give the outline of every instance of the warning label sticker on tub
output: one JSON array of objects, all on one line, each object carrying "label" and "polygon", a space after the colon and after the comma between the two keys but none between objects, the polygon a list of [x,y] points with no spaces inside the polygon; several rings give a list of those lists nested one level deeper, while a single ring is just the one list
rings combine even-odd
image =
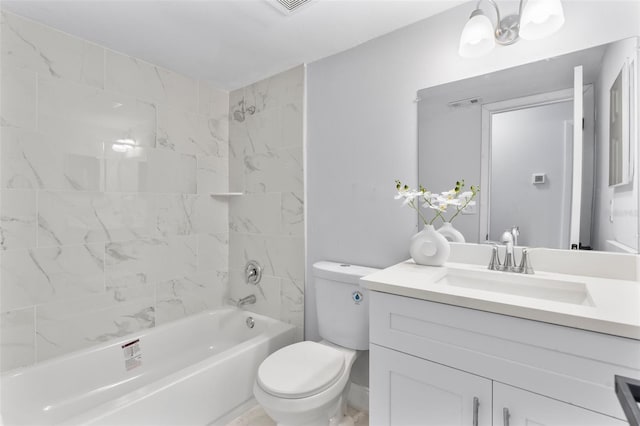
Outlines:
[{"label": "warning label sticker on tub", "polygon": [[122,346],[125,363],[125,369],[128,371],[141,366],[142,362],[142,357],[139,338],[135,340],[127,343]]}]

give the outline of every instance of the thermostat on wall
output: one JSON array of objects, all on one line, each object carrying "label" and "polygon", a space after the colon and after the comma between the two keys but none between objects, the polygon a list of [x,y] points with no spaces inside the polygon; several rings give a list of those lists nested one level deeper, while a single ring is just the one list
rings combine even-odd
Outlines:
[{"label": "thermostat on wall", "polygon": [[546,174],[544,173],[535,173],[533,174],[532,175],[532,184],[544,184],[546,179]]}]

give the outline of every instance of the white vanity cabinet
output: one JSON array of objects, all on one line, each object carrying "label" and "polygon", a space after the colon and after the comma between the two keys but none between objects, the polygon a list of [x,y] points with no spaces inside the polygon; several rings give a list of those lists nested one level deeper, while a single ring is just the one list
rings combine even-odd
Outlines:
[{"label": "white vanity cabinet", "polygon": [[538,425],[542,426],[565,425],[598,426],[626,426],[627,422],[556,400],[494,381],[493,386],[493,425],[498,426],[519,426]]},{"label": "white vanity cabinet", "polygon": [[[614,391],[614,374],[634,377],[640,375],[640,341],[451,305],[372,291],[370,295],[370,422],[371,426],[458,425],[504,425],[609,426],[627,424]],[[510,415],[505,424],[505,407]]]},{"label": "white vanity cabinet", "polygon": [[371,398],[370,403],[370,425],[395,425],[472,426],[491,426],[492,381],[487,379],[396,351],[371,344],[370,353],[371,374],[370,379]]}]

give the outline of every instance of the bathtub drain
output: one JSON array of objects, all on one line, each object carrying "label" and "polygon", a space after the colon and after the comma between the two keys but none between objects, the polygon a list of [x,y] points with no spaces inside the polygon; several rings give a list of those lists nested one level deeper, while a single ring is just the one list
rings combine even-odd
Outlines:
[{"label": "bathtub drain", "polygon": [[246,321],[246,325],[250,328],[254,328],[255,324],[255,319],[254,321],[253,317],[247,317]]}]

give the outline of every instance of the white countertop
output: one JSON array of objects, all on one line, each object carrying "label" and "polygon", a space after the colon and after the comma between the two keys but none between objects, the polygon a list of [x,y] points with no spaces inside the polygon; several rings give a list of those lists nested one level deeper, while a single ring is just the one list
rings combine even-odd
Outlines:
[{"label": "white countertop", "polygon": [[487,271],[486,266],[458,263],[448,263],[441,267],[433,267],[418,265],[410,260],[366,276],[360,280],[361,286],[371,290],[501,314],[640,340],[640,282],[634,281],[536,271],[535,277],[585,284],[590,297],[589,304],[576,304],[470,288],[443,285],[436,282],[450,269],[461,271],[481,271],[485,274],[512,274],[507,272]]}]

